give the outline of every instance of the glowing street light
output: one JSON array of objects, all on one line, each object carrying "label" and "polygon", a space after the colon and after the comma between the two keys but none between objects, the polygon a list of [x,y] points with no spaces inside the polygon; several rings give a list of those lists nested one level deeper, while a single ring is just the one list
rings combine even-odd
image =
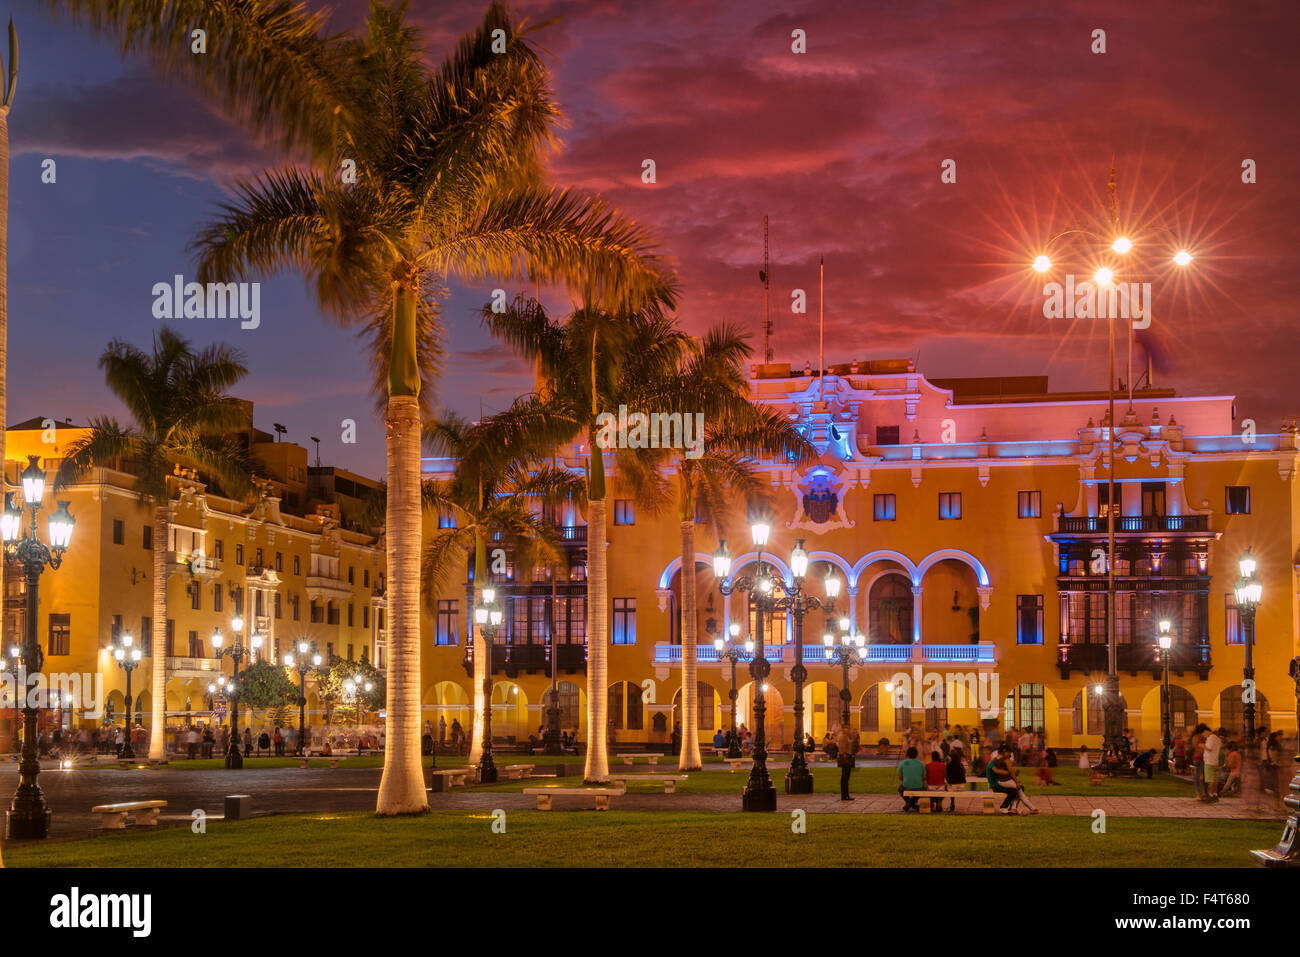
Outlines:
[{"label": "glowing street light", "polygon": [[1032,263],[1032,268],[1039,273],[1044,273],[1050,270],[1051,266],[1051,260],[1045,255],[1038,255]]},{"label": "glowing street light", "polygon": [[1113,242],[1111,247],[1114,252],[1121,254],[1127,254],[1133,247],[1132,242],[1126,237],[1120,236]]}]

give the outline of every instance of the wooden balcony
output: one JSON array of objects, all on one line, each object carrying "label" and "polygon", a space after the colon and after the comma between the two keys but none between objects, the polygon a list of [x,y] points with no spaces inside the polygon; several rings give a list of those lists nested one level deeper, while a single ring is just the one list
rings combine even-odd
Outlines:
[{"label": "wooden balcony", "polygon": [[[1089,673],[1106,673],[1108,669],[1108,647],[1104,644],[1064,644],[1059,646],[1059,658],[1057,663],[1063,679],[1069,679],[1071,670]],[[1142,672],[1149,672],[1157,681],[1162,677],[1163,669],[1160,649],[1151,643],[1122,643],[1117,646],[1117,671],[1136,676]],[[1169,651],[1171,674],[1181,677],[1187,672],[1194,672],[1202,680],[1208,680],[1212,663],[1209,643],[1174,644]]]},{"label": "wooden balcony", "polygon": [[[1208,515],[1171,516],[1144,515],[1140,516],[1115,516],[1115,533],[1205,533],[1209,531]],[[1092,516],[1075,517],[1061,515],[1058,520],[1057,532],[1062,533],[1093,534],[1108,534],[1108,518]]]}]

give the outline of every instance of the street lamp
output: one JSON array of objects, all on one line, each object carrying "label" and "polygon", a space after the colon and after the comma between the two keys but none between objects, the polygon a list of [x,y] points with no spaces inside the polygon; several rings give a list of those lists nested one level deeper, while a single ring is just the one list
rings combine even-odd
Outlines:
[{"label": "street lamp", "polygon": [[358,753],[360,753],[361,714],[363,695],[368,695],[373,689],[373,684],[369,681],[362,682],[349,677],[344,683],[344,689],[353,699],[356,712],[356,724],[358,744]]},{"label": "street lamp", "polygon": [[481,589],[482,603],[477,605],[474,611],[475,623],[482,631],[486,646],[485,673],[483,688],[484,695],[483,740],[479,771],[479,783],[494,783],[499,779],[492,753],[492,730],[491,726],[492,708],[492,659],[495,639],[503,619],[502,612],[495,602],[495,589],[489,586]]},{"label": "street lamp", "polygon": [[233,644],[223,648],[224,638],[219,628],[214,629],[212,640],[218,662],[227,655],[231,657],[233,665],[232,681],[227,684],[227,692],[231,705],[231,736],[226,755],[225,764],[226,769],[240,769],[243,765],[243,759],[240,753],[238,723],[238,707],[240,671],[240,661],[246,656],[251,658],[257,648],[261,647],[262,635],[255,633],[250,636],[248,648],[243,645],[240,638],[244,623],[243,618],[237,615],[231,621],[231,629],[234,634]]},{"label": "street lamp", "polygon": [[310,644],[305,640],[299,640],[298,647],[299,655],[296,659],[292,652],[283,656],[283,663],[298,673],[300,681],[300,692],[299,697],[300,719],[295,754],[300,757],[304,754],[305,722],[305,677],[308,671],[318,668],[321,664],[322,658],[315,650],[314,642]]},{"label": "street lamp", "polygon": [[[1104,721],[1104,744],[1118,747],[1124,721],[1120,698],[1117,657],[1114,561],[1115,549],[1115,514],[1119,504],[1115,498],[1115,315],[1109,315],[1108,319],[1107,444],[1107,544],[1106,557],[1107,579],[1107,676],[1102,694]],[[1121,256],[1128,254],[1135,248],[1132,239],[1120,232],[1115,169],[1113,164],[1108,185],[1109,197],[1110,251]],[[1099,286],[1109,286],[1115,281],[1115,272],[1107,266],[1102,266],[1094,272],[1093,279]],[[1179,269],[1188,266],[1194,258],[1186,249],[1180,249],[1170,259]],[[1035,258],[1031,267],[1040,274],[1051,270],[1052,262],[1045,253]],[[1100,239],[1099,235],[1086,229],[1074,228],[1062,231],[1047,242],[1048,247],[1057,239],[1068,234],[1079,233]],[[1130,338],[1130,368],[1128,378],[1131,412],[1132,394],[1131,343]],[[1172,233],[1163,227],[1150,227],[1150,231]]]},{"label": "street lamp", "polygon": [[1253,757],[1255,746],[1255,719],[1256,715],[1253,658],[1255,611],[1262,598],[1262,582],[1256,574],[1257,562],[1248,548],[1239,561],[1241,576],[1235,587],[1236,601],[1242,623],[1245,652],[1243,675],[1243,684],[1248,690],[1244,704],[1244,718],[1247,755]]},{"label": "street lamp", "polygon": [[739,740],[736,716],[736,705],[738,694],[736,683],[736,668],[739,661],[751,661],[754,649],[753,641],[739,641],[740,625],[733,621],[729,628],[731,640],[726,642],[720,637],[714,640],[714,645],[718,652],[720,660],[728,660],[731,665],[731,686],[729,691],[731,722],[730,742],[726,754],[726,758],[739,758],[743,756]]},{"label": "street lamp", "polygon": [[1171,623],[1168,619],[1162,619],[1159,623],[1158,642],[1163,673],[1161,696],[1161,707],[1163,747],[1160,765],[1160,769],[1165,772],[1169,772],[1169,756],[1171,748],[1171,703],[1169,674],[1170,670],[1170,650],[1172,646]]},{"label": "street lamp", "polygon": [[849,685],[849,667],[864,664],[866,660],[864,650],[866,642],[865,636],[860,633],[852,637],[846,633],[842,634],[837,644],[830,633],[825,633],[823,639],[827,658],[840,665],[842,670],[841,709],[841,724],[847,730],[850,723],[850,708],[851,694],[848,689]]},{"label": "street lamp", "polygon": [[139,666],[142,656],[141,647],[134,645],[134,638],[128,631],[121,635],[117,644],[113,650],[113,657],[126,673],[126,705],[125,720],[126,728],[123,748],[119,756],[121,759],[130,760],[135,758],[131,740],[131,713],[132,697],[131,674]]},{"label": "street lamp", "polygon": [[751,522],[751,538],[758,554],[755,575],[731,579],[731,556],[723,540],[713,558],[715,576],[719,581],[719,590],[725,597],[737,590],[750,593],[756,607],[755,650],[749,669],[753,682],[754,741],[753,764],[742,798],[742,811],[776,811],[776,795],[766,765],[765,714],[765,683],[771,669],[764,655],[763,633],[765,615],[772,613],[774,585],[770,571],[761,558],[770,533],[770,524],[761,519]]},{"label": "street lamp", "polygon": [[20,739],[19,706],[17,693],[21,663],[20,658],[21,652],[17,645],[13,645],[10,650],[11,662],[5,662],[3,670],[7,670],[12,667],[13,680],[11,705],[13,709],[11,750],[14,756],[13,760],[17,761],[20,749]]},{"label": "street lamp", "polygon": [[20,782],[6,819],[6,836],[10,839],[37,839],[49,835],[50,815],[38,783],[39,767],[37,748],[37,710],[27,698],[27,682],[43,670],[44,656],[37,637],[39,579],[46,565],[58,570],[70,541],[75,521],[67,511],[68,501],[60,501],[48,520],[48,548],[37,536],[36,523],[45,489],[45,473],[39,464],[39,456],[33,455],[21,474],[24,504],[30,511],[30,525],[25,534],[21,533],[22,515],[8,495],[0,524],[6,555],[22,567],[26,585],[24,642],[22,650],[23,680],[23,724],[22,755],[19,768]]}]

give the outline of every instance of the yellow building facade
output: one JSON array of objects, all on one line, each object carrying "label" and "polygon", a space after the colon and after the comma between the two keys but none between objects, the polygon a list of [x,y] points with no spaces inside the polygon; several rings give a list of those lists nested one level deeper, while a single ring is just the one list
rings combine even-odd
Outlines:
[{"label": "yellow building facade", "polygon": [[[763,559],[790,590],[789,552],[799,539],[811,557],[804,591],[822,598],[824,576],[832,566],[844,584],[836,609],[865,640],[864,661],[848,670],[849,719],[865,740],[898,739],[906,729],[996,721],[1001,727],[1042,728],[1050,746],[1097,745],[1101,740],[1101,704],[1094,690],[1107,669],[1106,549],[1109,470],[1106,393],[1050,393],[1045,378],[929,380],[907,360],[844,363],[819,376],[778,363],[751,367],[752,398],[786,412],[821,454],[817,463],[758,462],[770,486],[772,533]],[[1237,417],[1231,396],[1179,396],[1171,388],[1116,395],[1115,611],[1118,671],[1128,726],[1144,746],[1161,740],[1161,661],[1155,644],[1159,619],[1172,621],[1171,712],[1175,734],[1201,721],[1241,733],[1245,639],[1233,596],[1240,556],[1250,548],[1265,589],[1255,622],[1256,726],[1295,734],[1297,700],[1287,664],[1297,653],[1300,498],[1296,423],[1271,433]],[[681,718],[680,537],[675,507],[645,515],[613,475],[609,496],[610,649],[607,700],[616,744],[662,745]],[[493,737],[524,740],[544,723],[554,652],[563,729],[585,734],[587,721],[585,572],[586,528],[581,513],[553,516],[571,545],[568,575],[516,582],[512,566],[492,580],[505,594],[505,622],[494,653]],[[468,659],[472,596],[463,570],[423,616],[424,712],[433,722],[473,721]],[[712,645],[736,621],[747,638],[758,625],[745,592],[725,595],[712,574],[713,532],[704,522],[695,526],[701,743],[731,723],[731,672]],[[804,726],[818,740],[841,720],[843,669],[827,657],[821,635],[837,626],[824,611],[811,610],[804,620]],[[768,739],[790,745],[794,730],[794,617],[782,611],[763,623],[771,672],[767,697]],[[755,571],[744,504],[738,503],[725,522],[735,578]],[[736,718],[752,729],[751,680],[742,662],[737,675]],[[589,451],[577,444],[561,455],[567,468],[583,470]],[[426,477],[446,476],[455,463],[426,458]],[[902,708],[893,687],[914,693]]]},{"label": "yellow building facade", "polygon": [[[322,657],[364,658],[383,667],[385,656],[384,554],[379,538],[348,526],[337,504],[314,501],[309,484],[306,450],[252,429],[250,408],[247,447],[266,475],[253,499],[238,501],[213,493],[193,471],[179,470],[169,480],[167,541],[154,541],[154,504],[141,502],[133,475],[107,467],[91,469],[80,482],[54,493],[53,480],[68,446],[85,432],[70,423],[34,420],[7,430],[6,470],[9,489],[22,489],[18,475],[34,455],[48,477],[37,529],[43,538],[45,517],[63,499],[77,523],[61,568],[47,570],[40,576],[37,633],[43,652],[47,687],[66,687],[63,676],[80,677],[84,698],[60,716],[64,727],[124,720],[126,676],[111,654],[115,637],[129,632],[147,655],[131,676],[133,722],[149,726],[154,701],[150,658],[153,608],[154,549],[164,548],[167,585],[167,682],[165,700],[168,727],[211,720],[208,684],[233,668],[229,657],[217,659],[211,636],[219,628],[229,644],[233,617],[243,617],[245,645],[254,633],[263,639],[258,655],[277,662],[303,639],[315,643]],[[20,570],[9,562],[5,575],[4,655],[9,669],[13,666],[11,647],[23,641],[25,589]],[[11,740],[13,713],[10,700],[0,712],[0,748]],[[308,679],[308,720],[319,723],[321,703]],[[97,675],[104,699],[92,700]]]}]

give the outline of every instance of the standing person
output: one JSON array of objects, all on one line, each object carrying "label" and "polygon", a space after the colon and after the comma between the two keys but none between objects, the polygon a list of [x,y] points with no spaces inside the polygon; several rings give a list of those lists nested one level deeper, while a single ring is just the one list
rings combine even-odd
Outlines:
[{"label": "standing person", "polygon": [[438,740],[439,744],[445,744],[447,733],[447,725],[445,720],[445,716],[440,716],[438,724]]},{"label": "standing person", "polygon": [[[431,722],[426,721],[423,730],[421,740],[421,750],[422,756],[428,756],[433,754],[434,747],[433,730]],[[441,729],[445,736],[445,721],[441,725]]]},{"label": "standing person", "polygon": [[1193,782],[1198,800],[1204,801],[1208,800],[1208,792],[1205,785],[1204,744],[1208,726],[1203,723],[1196,725],[1190,743],[1193,770]]},{"label": "standing person", "polygon": [[251,727],[246,727],[242,739],[242,753],[246,756],[251,756],[253,753],[254,742],[251,730]]},{"label": "standing person", "polygon": [[849,794],[850,777],[855,764],[854,745],[853,736],[847,729],[842,726],[836,739],[837,751],[837,763],[841,770],[841,801],[851,801],[855,799]]},{"label": "standing person", "polygon": [[1223,729],[1207,733],[1203,744],[1204,779],[1208,800],[1212,802],[1219,800],[1219,787],[1218,772],[1223,743],[1222,737]]},{"label": "standing person", "polygon": [[1186,744],[1181,733],[1174,738],[1172,743],[1174,766],[1175,773],[1185,773],[1187,764],[1186,757]]},{"label": "standing person", "polygon": [[906,796],[905,791],[925,790],[925,766],[917,758],[918,753],[915,747],[909,747],[906,752],[906,756],[897,767],[897,775],[900,781],[899,792],[904,801],[904,813],[920,811],[919,798]]},{"label": "standing person", "polygon": [[1048,786],[1055,785],[1054,777],[1055,769],[1058,765],[1058,758],[1054,749],[1046,748],[1043,757],[1038,769],[1038,782]]},{"label": "standing person", "polygon": [[1242,777],[1242,755],[1240,746],[1234,743],[1229,745],[1226,764],[1227,775],[1223,790],[1224,794],[1241,791]]},{"label": "standing person", "polygon": [[[932,790],[944,790],[947,782],[947,770],[940,750],[933,750],[930,756],[930,761],[925,765],[926,775],[926,788]],[[931,812],[942,812],[942,797],[935,797],[930,799]]]},{"label": "standing person", "polygon": [[273,738],[274,756],[284,756],[284,738],[279,725],[274,730]]}]

